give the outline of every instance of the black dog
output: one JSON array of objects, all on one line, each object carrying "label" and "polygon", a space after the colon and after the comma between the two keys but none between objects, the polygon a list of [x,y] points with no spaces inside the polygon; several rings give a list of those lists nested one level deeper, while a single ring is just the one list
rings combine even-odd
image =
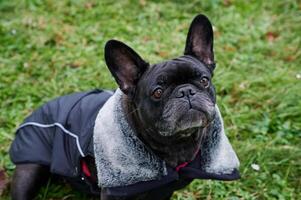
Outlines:
[{"label": "black dog", "polygon": [[93,194],[100,195],[102,200],[109,199],[158,199],[166,200],[170,198],[175,190],[182,188],[196,178],[203,179],[233,180],[239,178],[238,168],[239,162],[224,132],[222,118],[216,105],[215,90],[211,81],[215,66],[213,48],[213,32],[211,24],[205,15],[199,15],[193,20],[188,33],[184,55],[158,64],[150,65],[129,47],[119,41],[113,40],[107,42],[105,49],[105,59],[108,67],[120,87],[115,92],[96,90],[64,96],[47,103],[27,118],[17,131],[16,138],[11,146],[10,153],[12,160],[16,165],[12,183],[12,198],[16,200],[32,199],[39,188],[52,173],[63,177],[79,190]]}]

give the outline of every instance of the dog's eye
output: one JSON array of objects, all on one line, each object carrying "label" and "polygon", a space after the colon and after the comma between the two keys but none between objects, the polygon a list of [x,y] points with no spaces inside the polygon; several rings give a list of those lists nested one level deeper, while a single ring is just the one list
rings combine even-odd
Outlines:
[{"label": "dog's eye", "polygon": [[206,77],[202,77],[201,81],[199,82],[204,86],[202,87],[208,88],[210,83],[208,78]]},{"label": "dog's eye", "polygon": [[159,99],[160,99],[163,93],[163,90],[161,88],[157,88],[156,91],[155,89],[152,95],[154,98]]}]

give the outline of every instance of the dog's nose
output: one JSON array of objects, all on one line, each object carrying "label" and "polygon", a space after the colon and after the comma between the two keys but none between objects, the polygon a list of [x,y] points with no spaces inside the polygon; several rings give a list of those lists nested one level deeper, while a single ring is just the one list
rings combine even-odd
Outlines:
[{"label": "dog's nose", "polygon": [[196,92],[193,88],[186,86],[187,87],[182,87],[179,89],[178,90],[176,94],[176,97],[179,98],[187,97],[192,96],[196,94]]}]

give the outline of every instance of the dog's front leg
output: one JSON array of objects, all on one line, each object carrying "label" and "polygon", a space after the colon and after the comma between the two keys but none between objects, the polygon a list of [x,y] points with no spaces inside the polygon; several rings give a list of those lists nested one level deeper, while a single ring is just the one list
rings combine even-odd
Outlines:
[{"label": "dog's front leg", "polygon": [[36,193],[44,183],[48,180],[49,176],[49,171],[48,167],[36,164],[18,164],[16,167],[13,177],[11,186],[11,190],[12,200],[28,200],[33,199],[36,194]]}]

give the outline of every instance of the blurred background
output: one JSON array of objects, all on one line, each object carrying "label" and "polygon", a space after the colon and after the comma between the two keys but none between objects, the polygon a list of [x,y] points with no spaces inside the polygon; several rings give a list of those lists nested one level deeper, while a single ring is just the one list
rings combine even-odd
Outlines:
[{"label": "blurred background", "polygon": [[[135,1],[59,0],[0,0],[0,199],[9,199],[9,183],[14,167],[7,153],[16,129],[26,116],[45,102],[60,95],[97,88],[115,88],[116,86],[104,63],[103,50],[106,41],[113,38],[123,41],[133,48],[146,60],[152,63],[182,55],[188,28],[194,16],[200,13],[206,14],[214,25],[215,51],[217,66],[214,77],[217,93],[217,100],[223,114],[227,133],[241,161],[240,169],[242,178],[238,181],[228,182],[197,180],[184,189],[175,193],[172,200],[223,199],[301,199],[301,23],[301,0],[246,1],[241,0],[175,1],[153,1],[143,0]],[[50,180],[47,186],[42,189],[37,199],[89,199],[89,197],[72,190],[67,184],[59,185]]]}]

